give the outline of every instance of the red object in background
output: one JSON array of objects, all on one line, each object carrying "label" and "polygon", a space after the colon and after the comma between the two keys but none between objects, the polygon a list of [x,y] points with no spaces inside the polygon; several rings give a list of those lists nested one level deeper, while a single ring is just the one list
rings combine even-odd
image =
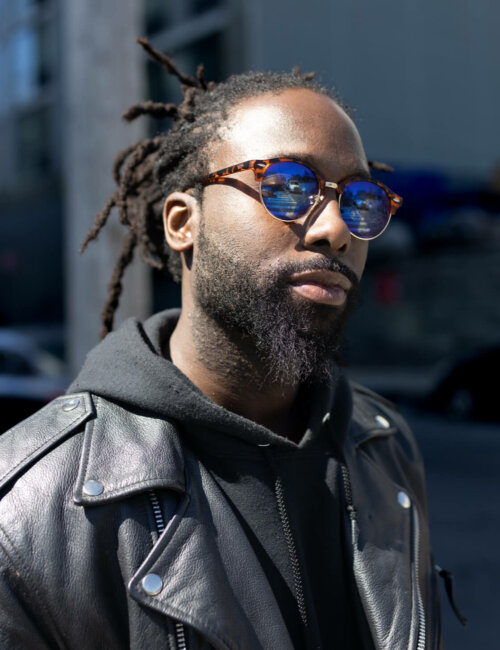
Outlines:
[{"label": "red object in background", "polygon": [[392,270],[385,270],[379,272],[374,279],[374,292],[376,300],[384,306],[393,306],[402,301],[403,291],[401,276],[399,272]]},{"label": "red object in background", "polygon": [[20,269],[21,265],[21,261],[18,252],[15,250],[2,250],[0,253],[0,271],[8,274],[12,274],[16,272]]}]

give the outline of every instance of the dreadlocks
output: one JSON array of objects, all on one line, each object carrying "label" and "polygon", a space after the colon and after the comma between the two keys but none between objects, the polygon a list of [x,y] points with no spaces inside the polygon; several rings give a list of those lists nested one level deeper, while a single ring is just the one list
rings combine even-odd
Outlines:
[{"label": "dreadlocks", "polygon": [[307,88],[319,93],[329,95],[342,106],[338,98],[314,81],[314,73],[302,74],[297,67],[290,73],[248,73],[232,76],[223,83],[205,82],[203,66],[198,67],[196,78],[181,73],[176,67],[173,60],[152,47],[146,39],[136,39],[151,58],[179,80],[183,96],[181,104],[147,101],[132,106],[123,113],[124,120],[131,121],[144,114],[157,119],[169,118],[174,122],[170,130],[150,139],[142,140],[120,152],[113,162],[113,174],[117,187],[98,214],[81,247],[81,252],[98,236],[113,209],[117,208],[120,222],[127,228],[128,232],[112,273],[107,300],[101,314],[102,322],[101,339],[112,329],[114,316],[122,290],[122,279],[125,270],[132,260],[136,247],[144,262],[153,268],[169,273],[177,283],[181,280],[181,263],[179,254],[169,249],[165,240],[161,216],[163,199],[174,191],[183,191],[191,187],[201,201],[202,188],[198,181],[208,172],[207,145],[216,138],[220,127],[232,106],[244,98],[291,88]]}]

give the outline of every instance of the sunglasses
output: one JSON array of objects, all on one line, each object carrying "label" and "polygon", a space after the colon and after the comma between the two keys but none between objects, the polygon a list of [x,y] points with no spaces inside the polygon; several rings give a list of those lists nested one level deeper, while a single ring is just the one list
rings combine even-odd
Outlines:
[{"label": "sunglasses", "polygon": [[226,176],[251,169],[260,187],[260,198],[263,205],[270,215],[282,221],[291,222],[307,216],[325,199],[325,189],[330,188],[336,190],[341,215],[352,235],[358,239],[371,240],[381,235],[387,227],[392,216],[402,204],[402,198],[378,181],[358,176],[350,177],[338,183],[323,179],[313,169],[301,162],[292,158],[282,157],[264,160],[251,160],[211,173],[200,181],[202,185],[222,183],[226,181]]}]

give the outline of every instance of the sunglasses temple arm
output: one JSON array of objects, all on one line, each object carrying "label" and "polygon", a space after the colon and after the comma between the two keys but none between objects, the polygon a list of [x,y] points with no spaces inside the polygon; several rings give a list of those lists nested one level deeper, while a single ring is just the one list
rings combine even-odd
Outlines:
[{"label": "sunglasses temple arm", "polygon": [[224,182],[224,178],[229,175],[250,169],[254,172],[255,178],[258,179],[259,172],[262,173],[261,169],[255,165],[255,161],[247,161],[213,172],[202,180],[202,184],[215,184]]},{"label": "sunglasses temple arm", "polygon": [[391,216],[393,216],[402,205],[403,201],[403,199],[397,195],[393,193],[390,194],[391,208]]}]

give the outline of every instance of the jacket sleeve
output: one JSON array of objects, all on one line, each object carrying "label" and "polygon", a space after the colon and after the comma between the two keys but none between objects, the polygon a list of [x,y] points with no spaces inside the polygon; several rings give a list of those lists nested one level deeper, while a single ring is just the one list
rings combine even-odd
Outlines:
[{"label": "jacket sleeve", "polygon": [[6,554],[4,542],[6,538],[0,529],[0,648],[12,650],[49,650],[55,646],[48,641],[40,625],[40,618],[43,614],[43,606],[32,592],[23,579],[22,570],[12,565],[11,558]]}]

